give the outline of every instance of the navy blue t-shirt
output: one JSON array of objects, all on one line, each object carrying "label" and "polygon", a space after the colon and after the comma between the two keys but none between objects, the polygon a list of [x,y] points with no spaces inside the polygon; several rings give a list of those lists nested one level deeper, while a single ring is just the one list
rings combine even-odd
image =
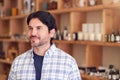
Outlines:
[{"label": "navy blue t-shirt", "polygon": [[38,55],[33,52],[34,55],[33,60],[34,58],[34,63],[36,74],[36,80],[40,80],[41,78],[41,73],[43,60],[44,56],[42,56]]}]

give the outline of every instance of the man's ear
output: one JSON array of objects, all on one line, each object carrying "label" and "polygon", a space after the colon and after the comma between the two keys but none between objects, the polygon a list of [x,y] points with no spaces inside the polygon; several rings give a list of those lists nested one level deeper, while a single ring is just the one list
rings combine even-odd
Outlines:
[{"label": "man's ear", "polygon": [[56,32],[55,29],[51,29],[53,30],[50,30],[50,37],[53,38]]}]

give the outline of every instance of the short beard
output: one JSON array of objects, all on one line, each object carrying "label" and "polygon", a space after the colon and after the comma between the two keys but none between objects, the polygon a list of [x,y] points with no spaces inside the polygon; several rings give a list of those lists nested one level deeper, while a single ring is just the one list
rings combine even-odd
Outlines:
[{"label": "short beard", "polygon": [[36,43],[31,43],[32,48],[33,47],[38,47],[43,45],[41,43],[35,44]]}]

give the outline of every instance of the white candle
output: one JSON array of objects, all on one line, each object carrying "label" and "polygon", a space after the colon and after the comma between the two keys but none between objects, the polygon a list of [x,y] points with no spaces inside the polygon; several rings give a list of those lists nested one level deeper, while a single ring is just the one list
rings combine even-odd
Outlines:
[{"label": "white candle", "polygon": [[78,32],[78,40],[83,40],[83,32]]}]

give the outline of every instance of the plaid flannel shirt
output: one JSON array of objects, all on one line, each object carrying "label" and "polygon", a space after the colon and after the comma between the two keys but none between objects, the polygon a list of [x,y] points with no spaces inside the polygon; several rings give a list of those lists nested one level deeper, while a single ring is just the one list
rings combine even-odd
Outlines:
[{"label": "plaid flannel shirt", "polygon": [[[81,77],[80,73],[79,72],[77,64],[74,58],[72,57],[71,56],[60,49],[58,49],[53,43],[51,46],[46,52],[44,56],[43,65],[42,64],[41,80],[82,80]],[[35,71],[33,55],[33,49],[29,50],[15,58],[15,59],[12,64],[8,78],[8,80],[36,80],[35,77]]]}]

